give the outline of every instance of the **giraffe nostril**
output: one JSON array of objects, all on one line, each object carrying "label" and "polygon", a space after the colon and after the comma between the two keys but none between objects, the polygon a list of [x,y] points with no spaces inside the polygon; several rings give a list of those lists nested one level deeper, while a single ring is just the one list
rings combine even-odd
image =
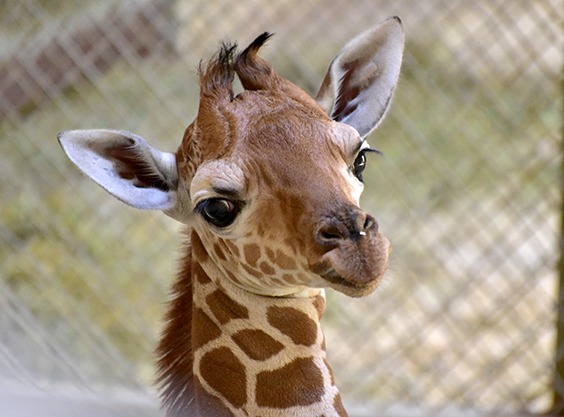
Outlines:
[{"label": "giraffe nostril", "polygon": [[370,215],[367,214],[361,231],[365,233],[367,231],[371,231],[378,232],[379,227],[378,223],[375,218]]},{"label": "giraffe nostril", "polygon": [[342,236],[339,231],[335,228],[331,228],[330,230],[324,230],[320,232],[320,236],[322,239],[329,240],[339,239],[343,237]]},{"label": "giraffe nostril", "polygon": [[324,246],[337,246],[338,242],[345,238],[346,236],[343,230],[333,223],[329,223],[319,228],[316,235],[316,239],[318,243]]},{"label": "giraffe nostril", "polygon": [[338,246],[344,240],[351,239],[356,240],[370,234],[378,232],[378,224],[374,217],[368,214],[356,207],[353,208],[347,207],[340,212],[336,212],[330,217],[326,217],[318,229],[315,236],[317,243],[323,246],[331,248]]}]

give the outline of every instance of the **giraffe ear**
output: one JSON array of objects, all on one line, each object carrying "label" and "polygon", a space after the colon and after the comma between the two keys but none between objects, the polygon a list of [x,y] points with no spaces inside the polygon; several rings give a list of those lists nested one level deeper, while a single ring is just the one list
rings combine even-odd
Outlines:
[{"label": "giraffe ear", "polygon": [[141,209],[151,209],[168,210],[174,207],[176,202],[177,175],[175,155],[171,153],[162,152],[148,145],[145,140],[138,136],[129,132],[110,130],[74,130],[58,133],[58,141],[67,155],[83,172],[110,193],[126,204]]},{"label": "giraffe ear", "polygon": [[318,103],[334,120],[352,125],[364,137],[372,131],[383,118],[390,103],[399,75],[402,60],[404,37],[401,21],[398,17],[393,17],[354,38],[339,52],[330,65],[316,98]]}]

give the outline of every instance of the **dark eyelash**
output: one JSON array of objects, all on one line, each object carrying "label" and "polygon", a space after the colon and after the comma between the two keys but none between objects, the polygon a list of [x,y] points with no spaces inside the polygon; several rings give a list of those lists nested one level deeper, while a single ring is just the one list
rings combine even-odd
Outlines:
[{"label": "dark eyelash", "polygon": [[374,153],[380,156],[382,156],[384,155],[383,152],[380,151],[376,149],[372,148],[364,148],[359,151],[360,152],[367,153]]}]

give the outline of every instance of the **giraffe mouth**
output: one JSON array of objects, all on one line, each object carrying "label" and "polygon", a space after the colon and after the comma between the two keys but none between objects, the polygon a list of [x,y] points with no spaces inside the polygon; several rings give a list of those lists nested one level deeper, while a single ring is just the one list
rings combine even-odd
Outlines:
[{"label": "giraffe mouth", "polygon": [[379,234],[365,242],[343,241],[341,245],[325,253],[320,260],[312,269],[320,277],[332,288],[347,295],[354,297],[361,297],[369,294],[374,291],[381,281],[388,266],[388,257],[390,246],[389,241]]},{"label": "giraffe mouth", "polygon": [[324,259],[315,266],[313,270],[317,275],[323,279],[327,286],[346,295],[353,297],[361,297],[369,294],[374,291],[381,281],[385,271],[386,266],[379,268],[369,270],[357,271],[351,275],[351,271],[340,270],[341,265],[337,262],[335,266],[329,259]]},{"label": "giraffe mouth", "polygon": [[332,268],[320,276],[329,283],[329,286],[338,291],[353,297],[361,297],[369,294],[374,291],[379,284],[382,277],[381,275],[376,278],[363,283],[359,283],[345,278]]},{"label": "giraffe mouth", "polygon": [[362,287],[362,285],[359,285],[347,280],[340,275],[332,268],[331,268],[325,273],[320,275],[321,277],[332,284],[341,285],[352,288]]}]

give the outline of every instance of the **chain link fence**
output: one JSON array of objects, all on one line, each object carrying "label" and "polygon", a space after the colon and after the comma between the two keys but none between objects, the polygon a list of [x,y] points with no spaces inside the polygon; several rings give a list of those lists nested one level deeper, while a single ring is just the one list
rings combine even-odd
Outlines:
[{"label": "chain link fence", "polygon": [[[30,393],[43,399],[63,396],[91,403],[99,415],[158,415],[152,384],[154,372],[153,352],[178,254],[178,226],[160,213],[138,212],[116,202],[74,170],[55,142],[58,130],[99,127],[132,130],[161,148],[173,152],[197,109],[197,62],[210,56],[220,40],[233,39],[244,45],[265,30],[277,33],[262,53],[279,72],[314,94],[330,59],[351,36],[394,14],[403,17],[407,40],[402,76],[390,114],[370,140],[386,157],[371,160],[362,205],[375,216],[394,245],[391,270],[376,294],[355,301],[330,291],[325,321],[329,360],[351,416],[490,416],[564,412],[562,370],[564,346],[557,346],[558,265],[562,203],[562,108],[561,85],[564,3],[560,0],[429,0],[418,2],[403,0],[267,0],[168,0],[90,1],[5,0],[0,9],[0,393],[28,408]],[[10,408],[0,399],[0,416],[23,415]]]}]

